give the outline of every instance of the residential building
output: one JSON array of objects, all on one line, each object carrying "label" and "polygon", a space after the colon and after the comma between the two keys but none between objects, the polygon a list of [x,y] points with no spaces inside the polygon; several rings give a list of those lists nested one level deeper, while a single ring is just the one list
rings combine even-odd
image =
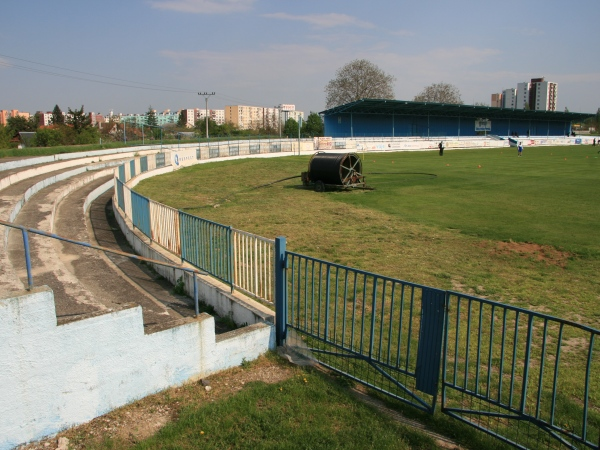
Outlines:
[{"label": "residential building", "polygon": [[39,123],[38,121],[38,126],[48,126],[52,124],[52,112],[47,112],[39,111],[37,112]]},{"label": "residential building", "polygon": [[530,96],[531,82],[523,82],[517,84],[517,91],[515,109],[532,109],[530,102]]},{"label": "residential building", "polygon": [[181,112],[179,113],[183,115],[183,121],[186,127],[189,128],[193,128],[195,124],[199,117],[199,110],[197,109],[183,109],[179,111]]},{"label": "residential building", "polygon": [[14,117],[20,116],[25,118],[25,119],[29,120],[31,116],[30,113],[26,112],[19,112],[18,110],[14,109],[9,111],[7,110],[0,110],[0,125],[7,125],[8,121],[9,118]]},{"label": "residential building", "polygon": [[556,111],[557,89],[557,83],[547,81],[543,78],[532,79],[531,84],[530,105],[531,109],[539,110]]},{"label": "residential building", "polygon": [[[555,111],[557,104],[557,83],[547,81],[543,78],[533,78],[528,82],[522,82],[517,84],[517,88],[505,89],[502,93],[502,108],[524,109],[548,111]],[[492,94],[492,107],[494,99],[497,94]]]},{"label": "residential building", "polygon": [[9,111],[5,110],[0,110],[0,125],[2,125],[6,126],[7,124],[8,119],[11,117]]},{"label": "residential building", "polygon": [[503,90],[502,97],[502,107],[505,108],[509,108],[513,109],[516,108],[516,104],[517,90],[516,88],[511,88]]},{"label": "residential building", "polygon": [[490,106],[493,107],[498,107],[498,108],[502,107],[502,97],[503,97],[502,93],[491,94],[491,101]]},{"label": "residential building", "polygon": [[295,105],[287,104],[282,104],[277,107],[262,107],[254,106],[234,105],[225,107],[224,116],[225,122],[234,124],[240,129],[265,128],[271,127],[275,128],[279,127],[281,117],[281,126],[289,118],[293,118],[297,120],[304,117],[303,111],[295,111]]},{"label": "residential building", "polygon": [[88,115],[90,119],[92,126],[98,126],[99,128],[100,124],[101,124],[105,122],[105,117],[101,114],[90,112]]}]

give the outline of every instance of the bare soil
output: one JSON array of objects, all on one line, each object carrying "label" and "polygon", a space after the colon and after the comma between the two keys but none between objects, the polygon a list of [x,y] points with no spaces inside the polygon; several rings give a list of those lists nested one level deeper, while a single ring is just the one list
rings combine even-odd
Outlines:
[{"label": "bare soil", "polygon": [[572,255],[569,252],[561,251],[551,246],[532,243],[507,241],[509,242],[496,242],[492,252],[496,254],[516,254],[520,256],[560,267],[566,267],[567,262]]},{"label": "bare soil", "polygon": [[238,367],[225,371],[195,382],[188,383],[182,386],[168,389],[159,393],[149,396],[78,426],[66,430],[53,437],[19,447],[19,450],[34,450],[61,449],[77,450],[89,448],[108,438],[119,443],[118,448],[127,447],[151,436],[169,422],[177,419],[180,411],[185,407],[196,406],[226,398],[241,390],[246,383],[257,381],[268,383],[276,383],[292,377],[297,370],[295,366],[280,363],[273,357],[264,356],[244,367]]}]

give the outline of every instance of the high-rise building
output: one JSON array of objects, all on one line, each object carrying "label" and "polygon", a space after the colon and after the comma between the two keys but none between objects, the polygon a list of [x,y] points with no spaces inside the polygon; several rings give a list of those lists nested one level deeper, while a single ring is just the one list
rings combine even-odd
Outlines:
[{"label": "high-rise building", "polygon": [[531,84],[532,83],[528,82],[517,83],[516,101],[515,108],[520,109],[531,109],[530,98],[530,94]]},{"label": "high-rise building", "polygon": [[548,82],[543,78],[531,79],[530,105],[530,109],[554,111],[556,110],[557,91],[557,84],[553,82]]},{"label": "high-rise building", "polygon": [[509,108],[513,109],[516,108],[517,89],[515,88],[511,88],[503,90],[502,99],[502,107],[505,108]]},{"label": "high-rise building", "polygon": [[[528,82],[518,83],[517,88],[505,89],[502,93],[502,107],[507,108],[556,111],[557,102],[557,83],[547,81],[543,78],[533,78]],[[492,104],[493,106],[494,96],[499,94],[492,94]]]},{"label": "high-rise building", "polygon": [[490,106],[493,107],[498,107],[498,108],[502,107],[502,100],[503,94],[501,93],[491,94],[491,102]]}]

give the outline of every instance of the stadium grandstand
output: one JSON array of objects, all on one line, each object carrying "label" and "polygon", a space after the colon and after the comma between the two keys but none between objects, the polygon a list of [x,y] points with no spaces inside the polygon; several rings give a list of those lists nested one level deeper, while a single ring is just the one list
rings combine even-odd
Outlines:
[{"label": "stadium grandstand", "polygon": [[417,137],[426,138],[444,136],[470,137],[481,135],[489,135],[503,137],[557,136],[567,136],[572,134],[571,126],[573,122],[581,122],[595,114],[490,107],[459,104],[450,104],[379,99],[362,99],[320,112],[324,120],[325,135],[335,138],[386,137]]}]

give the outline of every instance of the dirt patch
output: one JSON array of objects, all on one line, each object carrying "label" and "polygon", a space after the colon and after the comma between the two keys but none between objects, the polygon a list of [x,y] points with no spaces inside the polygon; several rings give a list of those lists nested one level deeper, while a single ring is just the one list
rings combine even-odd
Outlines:
[{"label": "dirt patch", "polygon": [[18,450],[43,450],[65,448],[76,450],[89,448],[106,439],[113,439],[117,444],[116,448],[127,447],[151,436],[169,422],[177,419],[182,408],[196,406],[226,398],[243,389],[246,383],[257,381],[268,383],[276,383],[292,377],[297,369],[289,364],[278,362],[276,358],[269,356],[264,356],[255,361],[244,365],[183,386],[169,389],[147,397],[118,409],[84,424],[66,430],[53,437],[31,444],[19,447]]},{"label": "dirt patch", "polygon": [[535,244],[536,243],[528,243],[508,241],[509,242],[497,242],[492,250],[492,253],[497,254],[503,254],[518,255],[524,258],[532,259],[541,262],[545,262],[546,264],[558,266],[564,268],[569,260],[572,256],[572,254],[568,252],[558,250],[552,246]]}]

